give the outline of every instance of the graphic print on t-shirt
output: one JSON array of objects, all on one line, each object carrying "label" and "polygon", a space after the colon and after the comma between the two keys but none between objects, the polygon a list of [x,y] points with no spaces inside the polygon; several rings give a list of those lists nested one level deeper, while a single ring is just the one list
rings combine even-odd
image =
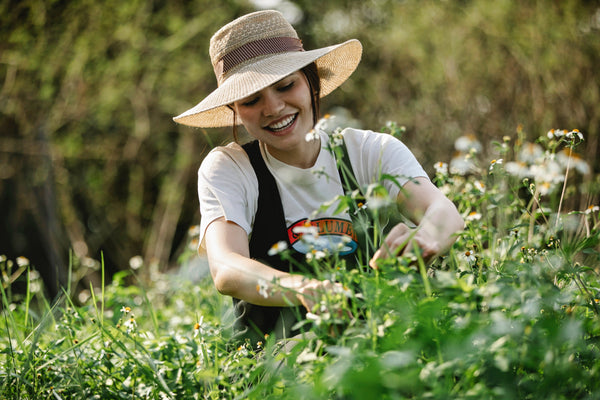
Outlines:
[{"label": "graphic print on t-shirt", "polygon": [[305,254],[313,250],[323,251],[327,249],[330,253],[337,252],[342,256],[354,253],[357,247],[357,238],[351,221],[338,218],[323,218],[314,220],[302,219],[292,224],[287,230],[290,245],[298,252]]}]

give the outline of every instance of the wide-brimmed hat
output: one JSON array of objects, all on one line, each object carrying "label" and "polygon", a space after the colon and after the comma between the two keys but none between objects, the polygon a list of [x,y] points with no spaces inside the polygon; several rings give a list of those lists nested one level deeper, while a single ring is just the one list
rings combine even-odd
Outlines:
[{"label": "wide-brimmed hat", "polygon": [[214,34],[210,41],[210,58],[217,78],[218,88],[206,97],[197,105],[172,119],[179,123],[196,127],[219,127],[230,126],[240,123],[233,120],[234,113],[227,105],[247,97],[277,82],[292,73],[299,70],[313,62],[317,65],[321,86],[320,96],[324,97],[344,82],[355,70],[361,58],[362,46],[358,40],[352,39],[340,44],[314,50],[305,51],[296,32],[289,22],[277,11],[270,10],[250,13],[227,24]]}]

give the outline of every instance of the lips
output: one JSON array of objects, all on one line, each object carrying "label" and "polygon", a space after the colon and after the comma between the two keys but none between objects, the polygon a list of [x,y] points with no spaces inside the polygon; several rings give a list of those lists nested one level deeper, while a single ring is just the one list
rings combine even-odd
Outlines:
[{"label": "lips", "polygon": [[284,118],[281,120],[277,122],[271,124],[265,127],[265,129],[266,129],[273,132],[279,132],[284,130],[289,127],[296,121],[298,113]]}]

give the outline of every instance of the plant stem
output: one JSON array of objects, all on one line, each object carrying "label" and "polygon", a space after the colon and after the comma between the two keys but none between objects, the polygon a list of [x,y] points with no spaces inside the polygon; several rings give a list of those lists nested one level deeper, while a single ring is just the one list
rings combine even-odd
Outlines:
[{"label": "plant stem", "polygon": [[430,283],[428,279],[426,268],[423,258],[417,244],[413,242],[413,245],[414,251],[417,256],[417,261],[419,266],[419,270],[424,284],[424,288],[426,293],[428,297],[432,297],[432,292]]},{"label": "plant stem", "polygon": [[565,171],[565,176],[562,189],[557,212],[557,216],[555,226],[555,230],[556,228],[557,230],[560,219],[560,214],[566,190],[570,165],[570,161],[572,156],[572,146],[569,146],[569,153],[567,161],[567,165]]}]

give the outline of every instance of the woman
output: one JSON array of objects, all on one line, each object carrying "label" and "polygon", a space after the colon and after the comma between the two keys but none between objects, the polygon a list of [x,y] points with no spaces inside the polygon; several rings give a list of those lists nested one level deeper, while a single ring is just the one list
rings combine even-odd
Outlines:
[{"label": "woman", "polygon": [[[335,154],[327,149],[330,137],[325,132],[313,131],[319,116],[319,100],[344,82],[352,73],[360,61],[362,46],[357,40],[306,52],[293,27],[277,11],[260,11],[243,16],[224,26],[211,38],[210,55],[219,87],[193,108],[174,118],[175,122],[198,127],[234,126],[242,124],[255,141],[243,146],[233,143],[212,150],[200,166],[198,187],[201,215],[201,244],[206,249],[211,273],[217,290],[234,298],[236,319],[235,330],[240,337],[260,340],[265,333],[287,338],[296,333],[291,328],[307,311],[319,312],[313,308],[323,292],[341,290],[339,283],[314,278],[294,271],[289,260],[282,260],[274,246],[289,247],[300,262],[310,250],[301,238],[303,232],[314,232],[324,246],[342,247],[350,257],[361,244],[352,223],[354,211],[334,215],[332,206],[326,210],[319,207],[350,191],[348,181],[338,167]],[[381,259],[419,249],[423,257],[430,258],[446,250],[454,241],[453,235],[463,228],[463,221],[455,207],[431,182],[412,154],[401,142],[389,135],[347,128],[341,134],[353,177],[363,189],[383,173],[395,176],[402,188],[390,182],[383,183],[403,211],[417,226],[412,228],[403,223],[396,224],[388,233],[381,247],[372,256],[369,263],[374,269]]]}]

